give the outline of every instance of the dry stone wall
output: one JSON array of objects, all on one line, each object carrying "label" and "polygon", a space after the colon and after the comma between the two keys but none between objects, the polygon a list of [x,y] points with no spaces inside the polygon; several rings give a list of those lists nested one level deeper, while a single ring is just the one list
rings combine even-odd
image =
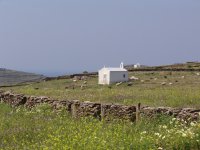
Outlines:
[{"label": "dry stone wall", "polygon": [[142,107],[141,112],[143,114],[147,116],[151,117],[155,114],[162,114],[176,117],[177,118],[185,120],[192,120],[190,121],[199,120],[200,118],[200,109],[190,108],[179,108],[163,107],[152,107],[144,106],[146,107]]},{"label": "dry stone wall", "polygon": [[12,106],[12,107],[16,107],[22,105],[29,108],[35,107],[36,105],[45,103],[50,105],[54,109],[58,110],[60,109],[64,109],[70,113],[71,113],[73,117],[77,117],[92,116],[99,119],[99,120],[104,119],[106,120],[119,119],[134,121],[136,120],[138,112],[141,116],[146,116],[151,117],[155,116],[157,114],[163,114],[173,116],[182,119],[199,120],[200,118],[200,109],[188,108],[182,108],[160,107],[156,107],[158,108],[145,106],[141,107],[138,111],[138,107],[134,106],[129,106],[113,104],[104,104],[92,102],[83,102],[76,100],[68,101],[70,100],[55,100],[51,98],[42,96],[42,97],[31,96],[27,96],[22,94],[14,94],[10,92],[0,91],[0,98],[1,102],[6,103]]},{"label": "dry stone wall", "polygon": [[101,111],[103,115],[107,120],[120,118],[121,119],[127,120],[127,119],[131,121],[135,121],[136,119],[136,106],[125,106],[121,105],[109,104],[102,104]]}]

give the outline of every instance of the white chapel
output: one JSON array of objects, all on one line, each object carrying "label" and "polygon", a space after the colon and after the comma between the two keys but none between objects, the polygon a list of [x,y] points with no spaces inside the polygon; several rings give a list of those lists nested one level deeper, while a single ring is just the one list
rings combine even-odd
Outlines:
[{"label": "white chapel", "polygon": [[109,68],[105,67],[100,70],[99,70],[98,74],[99,80],[99,84],[100,84],[107,85],[105,84],[109,85],[113,83],[120,82],[124,82],[128,81],[128,72],[124,67],[123,62],[122,64],[121,62],[120,67],[113,68]]}]

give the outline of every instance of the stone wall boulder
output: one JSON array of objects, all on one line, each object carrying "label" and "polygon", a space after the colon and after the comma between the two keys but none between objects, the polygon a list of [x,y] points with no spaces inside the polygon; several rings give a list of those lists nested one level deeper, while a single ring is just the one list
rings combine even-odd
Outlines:
[{"label": "stone wall boulder", "polygon": [[179,108],[163,107],[151,107],[145,106],[147,107],[142,107],[141,112],[144,115],[150,117],[152,117],[158,114],[162,114],[172,116],[180,119],[187,120],[199,120],[200,118],[200,109],[190,108]]},{"label": "stone wall boulder", "polygon": [[102,107],[102,114],[105,120],[117,119],[122,118],[120,119],[135,121],[136,119],[136,106],[127,106],[121,105],[107,104],[103,104]]},{"label": "stone wall boulder", "polygon": [[77,105],[76,106],[76,115],[79,117],[88,116],[92,116],[96,118],[100,118],[99,119],[101,118],[101,105],[100,103],[86,102],[78,102],[76,100],[74,104],[72,102],[72,105]]}]

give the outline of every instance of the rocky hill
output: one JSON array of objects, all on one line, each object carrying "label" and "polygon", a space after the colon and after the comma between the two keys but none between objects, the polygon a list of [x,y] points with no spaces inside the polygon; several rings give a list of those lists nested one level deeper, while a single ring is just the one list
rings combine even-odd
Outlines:
[{"label": "rocky hill", "polygon": [[20,84],[28,82],[35,82],[40,81],[45,78],[43,75],[41,75],[30,73],[18,71],[6,69],[4,68],[0,68],[0,86],[7,86]]}]

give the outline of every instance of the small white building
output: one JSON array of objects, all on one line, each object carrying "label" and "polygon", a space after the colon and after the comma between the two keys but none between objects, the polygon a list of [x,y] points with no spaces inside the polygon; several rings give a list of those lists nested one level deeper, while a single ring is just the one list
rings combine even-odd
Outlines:
[{"label": "small white building", "polygon": [[134,68],[140,68],[142,66],[138,63],[134,65]]},{"label": "small white building", "polygon": [[108,85],[112,83],[120,82],[124,82],[128,81],[128,72],[124,67],[123,63],[121,63],[119,68],[107,68],[105,67],[100,70],[99,70],[98,74],[99,78],[99,84],[103,84],[103,85],[107,84]]}]

